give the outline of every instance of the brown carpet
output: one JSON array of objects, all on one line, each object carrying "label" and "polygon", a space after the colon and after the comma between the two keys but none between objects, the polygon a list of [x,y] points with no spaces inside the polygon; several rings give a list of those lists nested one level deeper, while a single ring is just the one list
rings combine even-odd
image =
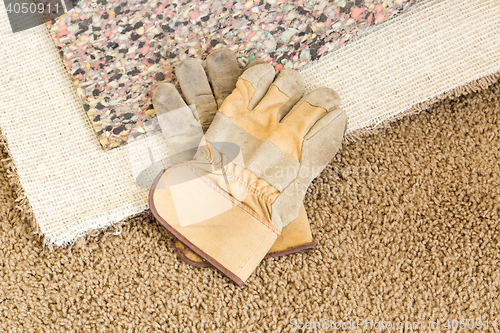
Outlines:
[{"label": "brown carpet", "polygon": [[[110,232],[86,239],[69,249],[47,250],[39,237],[34,236],[30,218],[15,207],[16,190],[6,172],[7,160],[0,163],[0,332],[272,332],[292,330],[291,320],[310,321],[330,320],[355,321],[359,319],[397,323],[439,321],[441,326],[448,319],[480,318],[484,321],[500,320],[500,84],[496,83],[486,90],[453,100],[444,100],[424,113],[403,118],[374,136],[344,146],[326,171],[314,182],[305,201],[318,247],[314,252],[265,261],[242,289],[238,288],[213,269],[194,269],[179,260],[168,247],[170,237],[147,213],[134,218],[115,236]],[[0,161],[8,158],[3,148]]]}]

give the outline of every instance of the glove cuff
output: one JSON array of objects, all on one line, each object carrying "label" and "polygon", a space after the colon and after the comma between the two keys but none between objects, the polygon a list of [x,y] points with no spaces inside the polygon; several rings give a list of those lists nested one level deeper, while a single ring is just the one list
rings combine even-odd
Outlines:
[{"label": "glove cuff", "polygon": [[199,176],[185,163],[181,163],[159,174],[152,186],[149,197],[149,204],[152,212],[156,219],[179,240],[237,284],[241,286],[253,272],[278,238],[279,231],[269,223],[263,223],[262,219],[245,205],[231,200],[230,196],[224,191],[216,191],[212,180],[207,182],[204,176]]}]

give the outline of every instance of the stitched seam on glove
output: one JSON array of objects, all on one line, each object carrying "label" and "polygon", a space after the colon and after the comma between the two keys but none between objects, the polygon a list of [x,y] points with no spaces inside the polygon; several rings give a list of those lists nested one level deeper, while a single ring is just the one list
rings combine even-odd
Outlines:
[{"label": "stitched seam on glove", "polygon": [[210,180],[199,172],[197,168],[190,164],[190,163],[186,161],[182,163],[185,165],[203,181],[211,188],[228,200],[233,204],[238,207],[261,223],[269,229],[279,237],[282,233],[275,227],[270,223],[266,221],[258,214],[251,209],[246,205],[225,192]]},{"label": "stitched seam on glove", "polygon": [[261,192],[251,185],[235,175],[235,174],[230,172],[229,170],[228,172],[226,166],[224,169],[225,174],[232,179],[233,179],[245,187],[246,191],[247,190],[258,197],[261,198],[266,201],[270,204],[271,204],[275,201],[265,194]]},{"label": "stitched seam on glove", "polygon": [[216,163],[211,154],[209,154],[206,150],[202,150],[200,154],[200,158],[204,158],[206,162],[213,166],[213,170],[217,170],[222,169],[222,162],[218,162]]},{"label": "stitched seam on glove", "polygon": [[[313,135],[309,136],[306,134],[302,143],[301,151],[302,151],[304,143],[307,140],[309,140],[318,135],[318,133],[322,132],[323,129],[328,126],[333,122],[337,120],[344,112],[342,109],[338,108],[335,111],[337,111],[338,113],[332,120],[323,126],[319,129],[317,129]],[[347,123],[344,132],[344,134],[347,128]],[[334,112],[334,111],[333,109],[332,111],[328,111],[330,112]]]},{"label": "stitched seam on glove", "polygon": [[[204,158],[206,162],[214,166],[213,170],[223,169],[225,175],[236,181],[240,184],[244,186],[245,189],[249,192],[271,204],[275,201],[266,194],[258,190],[256,187],[252,186],[247,182],[240,178],[235,174],[227,170],[227,166],[222,167],[222,162],[215,163],[215,162],[211,154],[209,154],[206,150],[202,150],[199,158]],[[250,170],[248,170],[249,172],[265,181],[266,180],[257,175]],[[239,166],[237,163],[232,162],[234,165]],[[190,164],[192,168],[196,168],[194,165]],[[221,156],[226,156],[222,153],[220,153]],[[272,186],[271,184],[268,185]]]},{"label": "stitched seam on glove", "polygon": [[[237,272],[236,271],[236,275],[239,275],[243,269],[244,269],[247,264],[252,258],[253,257],[255,252],[261,247],[262,241],[261,242],[261,243],[255,245],[253,251],[248,255],[246,260],[241,264]],[[279,233],[278,238],[280,235]]]}]

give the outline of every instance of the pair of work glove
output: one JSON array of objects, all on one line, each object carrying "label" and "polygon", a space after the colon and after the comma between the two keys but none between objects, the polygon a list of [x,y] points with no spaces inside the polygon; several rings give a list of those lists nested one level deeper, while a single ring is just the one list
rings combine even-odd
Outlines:
[{"label": "pair of work glove", "polygon": [[277,77],[274,68],[266,62],[256,62],[241,75],[236,59],[230,50],[220,50],[211,54],[206,61],[208,80],[202,66],[197,60],[189,59],[181,63],[175,71],[186,102],[195,106],[196,110],[189,108],[174,86],[167,83],[160,84],[153,94],[153,102],[160,125],[167,139],[171,167],[159,174],[152,186],[149,199],[150,208],[156,219],[180,241],[175,245],[187,260],[199,265],[211,264],[241,287],[263,258],[308,250],[315,246],[302,202],[309,184],[327,165],[339,149],[347,124],[347,115],[339,108],[340,98],[334,90],[322,87],[304,95],[304,81],[297,71],[283,69]]},{"label": "pair of work glove", "polygon": [[[161,126],[169,144],[170,150],[169,164],[173,165],[191,159],[194,155],[202,138],[203,134],[211,123],[218,109],[222,104],[227,96],[236,88],[236,83],[241,73],[237,60],[233,52],[227,49],[221,49],[210,54],[206,60],[207,75],[198,60],[190,58],[184,61],[176,68],[176,75],[181,86],[185,100],[197,109],[194,115],[178,93],[174,85],[167,83],[160,84],[153,94],[153,103]],[[284,228],[281,234],[267,254],[265,258],[277,257],[289,254],[307,251],[314,249],[316,243],[313,239],[305,210],[301,204],[299,216]],[[211,265],[196,254],[188,247],[177,240],[171,245],[183,261],[197,267],[210,267]],[[246,68],[265,63],[262,59],[256,59]],[[198,114],[201,122],[197,118]]]}]

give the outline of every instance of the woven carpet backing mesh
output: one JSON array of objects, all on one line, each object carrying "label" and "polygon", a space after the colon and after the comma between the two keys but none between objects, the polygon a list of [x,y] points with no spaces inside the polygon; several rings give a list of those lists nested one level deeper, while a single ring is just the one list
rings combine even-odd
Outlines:
[{"label": "woven carpet backing mesh", "polygon": [[[69,77],[60,59],[47,28],[40,26],[12,34],[4,5],[0,3],[0,125],[25,194],[20,200],[28,200],[36,220],[39,232],[43,234],[47,243],[60,246],[69,244],[90,231],[105,227],[146,209],[147,190],[136,185],[137,174],[152,160],[160,160],[167,154],[167,147],[160,133],[149,135],[145,139],[108,151],[102,150]],[[500,71],[500,2],[475,0],[465,2],[446,0],[442,1],[425,1],[367,34],[324,57],[317,63],[302,71],[309,90],[321,85],[329,86],[338,91],[342,98],[342,106],[350,116],[349,137],[353,138],[378,124],[410,111],[417,111],[434,98],[484,77],[491,77]]]}]

